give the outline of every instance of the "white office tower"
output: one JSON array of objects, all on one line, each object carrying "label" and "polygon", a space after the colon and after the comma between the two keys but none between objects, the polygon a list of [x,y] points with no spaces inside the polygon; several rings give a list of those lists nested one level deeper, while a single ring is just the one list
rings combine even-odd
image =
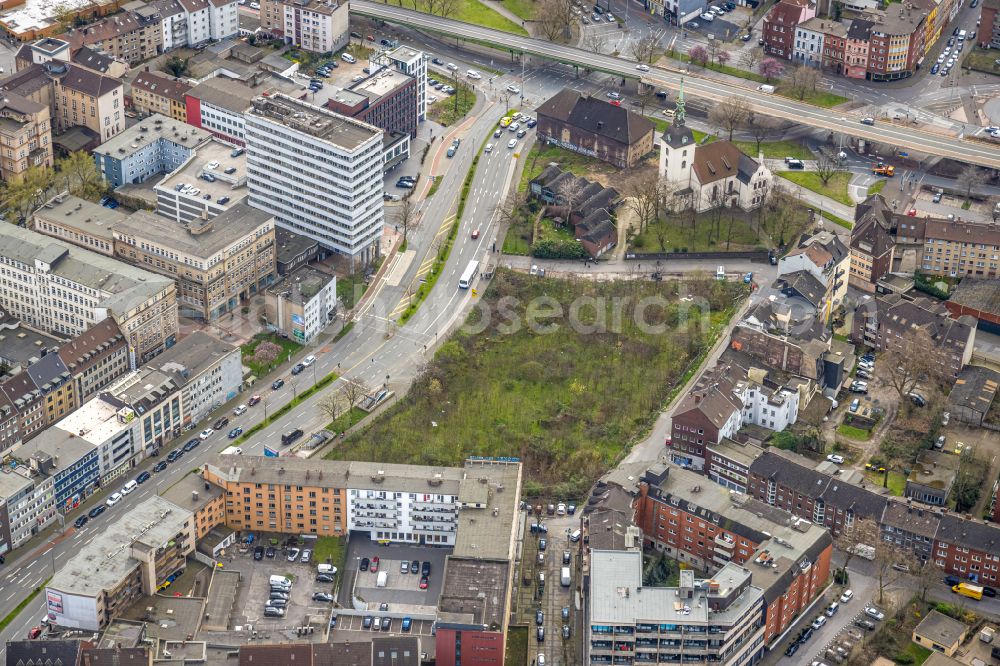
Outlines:
[{"label": "white office tower", "polygon": [[367,264],[376,256],[383,229],[382,129],[280,94],[257,97],[246,114],[247,179],[250,205],[273,214],[279,226],[314,239],[326,248],[349,258],[355,268]]}]

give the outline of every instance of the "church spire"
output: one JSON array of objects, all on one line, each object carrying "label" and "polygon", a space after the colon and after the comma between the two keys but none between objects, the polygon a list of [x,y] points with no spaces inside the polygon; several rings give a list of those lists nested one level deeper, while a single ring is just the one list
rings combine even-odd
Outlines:
[{"label": "church spire", "polygon": [[676,108],[673,121],[673,126],[682,127],[685,125],[685,112],[684,91],[683,86],[684,82],[683,77],[680,80],[680,87],[676,103]]}]

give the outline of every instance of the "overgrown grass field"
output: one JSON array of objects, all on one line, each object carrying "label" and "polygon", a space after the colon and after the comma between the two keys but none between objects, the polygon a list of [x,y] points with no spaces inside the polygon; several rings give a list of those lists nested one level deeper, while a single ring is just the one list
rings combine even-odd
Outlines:
[{"label": "overgrown grass field", "polygon": [[[629,444],[648,427],[668,397],[713,342],[745,292],[742,285],[715,281],[706,276],[686,282],[579,282],[535,277],[500,269],[482,298],[483,306],[471,312],[466,326],[441,347],[406,396],[367,428],[339,445],[330,458],[430,465],[458,465],[469,455],[520,457],[524,462],[528,495],[577,496],[626,452]],[[704,318],[695,312],[683,322],[681,295],[702,296],[712,309]],[[644,321],[663,328],[655,332],[635,324],[636,303],[646,296],[662,296],[662,304],[645,309]],[[540,333],[526,324],[536,311],[557,309],[563,316],[536,320],[552,328]],[[579,308],[578,321],[599,330],[592,332],[571,326],[570,307]],[[607,326],[593,326],[604,319]]]}]

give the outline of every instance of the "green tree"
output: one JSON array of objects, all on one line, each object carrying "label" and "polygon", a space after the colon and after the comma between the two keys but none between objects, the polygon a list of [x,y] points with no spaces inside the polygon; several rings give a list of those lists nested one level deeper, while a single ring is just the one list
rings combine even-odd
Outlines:
[{"label": "green tree", "polygon": [[77,151],[57,161],[55,165],[56,170],[55,183],[60,191],[68,191],[75,196],[90,200],[96,200],[107,192],[107,186],[96,166],[93,158],[85,151]]},{"label": "green tree", "polygon": [[177,56],[170,57],[165,64],[166,69],[172,73],[174,77],[180,77],[188,72],[189,59],[183,59]]},{"label": "green tree", "polygon": [[24,172],[20,180],[8,183],[2,197],[8,220],[15,223],[25,222],[31,214],[35,210],[45,201],[54,182],[54,171],[42,166],[33,166]]}]

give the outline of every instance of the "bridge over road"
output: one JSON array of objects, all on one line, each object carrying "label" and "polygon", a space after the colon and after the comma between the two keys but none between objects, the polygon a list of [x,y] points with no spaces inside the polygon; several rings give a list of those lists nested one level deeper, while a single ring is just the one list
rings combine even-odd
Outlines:
[{"label": "bridge over road", "polygon": [[685,93],[717,102],[733,96],[746,97],[756,112],[830,131],[842,133],[915,152],[944,157],[995,169],[1000,168],[1000,145],[950,136],[910,127],[881,123],[869,126],[861,124],[859,116],[852,116],[783,97],[757,91],[755,87],[743,87],[707,78],[697,72],[683,72],[655,67],[646,73],[637,71],[635,62],[574,47],[552,43],[368,0],[350,0],[351,13],[465,40],[472,40],[514,53],[525,54],[623,77],[638,79],[653,86],[678,90],[683,76]]}]

